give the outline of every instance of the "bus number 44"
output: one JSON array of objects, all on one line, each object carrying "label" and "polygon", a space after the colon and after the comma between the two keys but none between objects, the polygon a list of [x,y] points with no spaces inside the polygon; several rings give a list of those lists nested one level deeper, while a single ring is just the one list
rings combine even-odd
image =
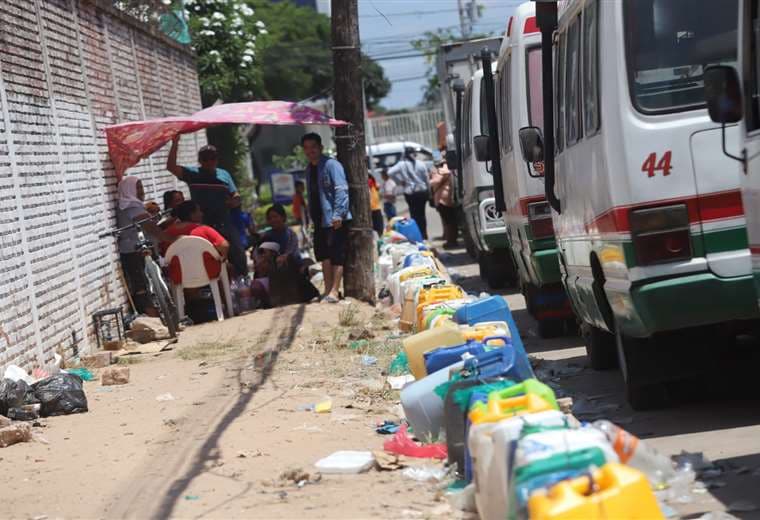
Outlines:
[{"label": "bus number 44", "polygon": [[650,153],[642,165],[642,172],[646,172],[650,178],[655,176],[656,172],[662,172],[664,177],[670,174],[672,166],[671,165],[672,152],[668,149],[658,161],[656,152]]}]

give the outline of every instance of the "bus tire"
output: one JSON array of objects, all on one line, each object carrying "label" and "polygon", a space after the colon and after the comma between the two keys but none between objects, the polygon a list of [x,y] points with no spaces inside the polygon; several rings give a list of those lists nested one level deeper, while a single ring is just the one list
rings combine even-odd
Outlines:
[{"label": "bus tire", "polygon": [[581,334],[585,342],[587,355],[591,368],[596,371],[601,371],[615,369],[618,365],[618,356],[615,335],[586,323],[581,324]]},{"label": "bus tire", "polygon": [[565,328],[565,322],[561,319],[547,319],[538,321],[538,334],[543,339],[548,339],[560,337],[564,334]]},{"label": "bus tire", "polygon": [[623,335],[618,329],[616,336],[616,344],[620,367],[624,382],[627,401],[634,410],[641,411],[662,408],[668,406],[668,396],[664,383],[651,380],[651,366],[657,362],[658,352],[653,338],[632,338]]},{"label": "bus tire", "polygon": [[515,282],[515,275],[513,265],[505,250],[498,250],[493,252],[480,252],[478,256],[479,271],[481,279],[483,279],[491,289],[502,289],[508,287],[513,286]]}]

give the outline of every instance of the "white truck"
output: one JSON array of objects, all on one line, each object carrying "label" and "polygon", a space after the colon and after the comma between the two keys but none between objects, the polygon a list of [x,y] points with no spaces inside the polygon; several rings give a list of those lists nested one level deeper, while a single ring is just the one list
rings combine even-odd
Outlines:
[{"label": "white truck", "polygon": [[[457,135],[457,126],[462,124],[456,117],[464,118],[463,104],[465,87],[481,66],[480,53],[485,49],[493,56],[497,56],[501,43],[501,36],[442,44],[438,49],[436,65],[444,116],[444,129],[440,139],[439,148],[445,148],[446,156],[449,168],[456,172],[454,196],[459,206],[463,205],[465,200],[472,195],[464,192],[464,183],[461,177],[463,169],[462,147],[463,143],[462,135]],[[478,237],[472,235],[467,225],[463,225],[465,242],[469,255],[479,259],[483,250],[478,247]],[[458,112],[457,101],[460,103]]]}]

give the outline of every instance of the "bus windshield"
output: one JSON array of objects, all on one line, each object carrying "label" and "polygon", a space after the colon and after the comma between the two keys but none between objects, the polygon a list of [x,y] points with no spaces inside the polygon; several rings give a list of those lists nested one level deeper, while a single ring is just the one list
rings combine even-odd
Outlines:
[{"label": "bus windshield", "polygon": [[630,88],[633,104],[643,113],[656,113],[695,109],[704,106],[703,71],[709,64],[734,64],[737,59],[738,0],[625,0],[625,31]]}]

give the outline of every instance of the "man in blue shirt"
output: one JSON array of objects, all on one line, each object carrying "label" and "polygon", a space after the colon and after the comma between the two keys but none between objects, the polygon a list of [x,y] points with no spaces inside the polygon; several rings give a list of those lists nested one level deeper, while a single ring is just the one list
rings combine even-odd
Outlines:
[{"label": "man in blue shirt", "polygon": [[179,135],[173,140],[165,168],[179,179],[187,183],[191,194],[191,199],[199,205],[203,214],[203,223],[216,229],[230,243],[229,259],[236,271],[237,275],[245,275],[247,271],[247,264],[244,251],[240,242],[240,238],[232,223],[230,215],[230,209],[240,207],[241,199],[231,175],[225,170],[217,167],[218,163],[218,153],[214,146],[208,145],[201,148],[198,153],[199,167],[181,166],[177,164],[177,158]]},{"label": "man in blue shirt", "polygon": [[321,137],[314,132],[302,136],[302,146],[309,163],[307,170],[307,180],[309,208],[314,226],[314,237],[313,244],[316,260],[322,262],[325,287],[324,301],[336,304],[339,300],[339,292],[343,274],[343,266],[345,262],[348,238],[348,226],[352,217],[349,208],[349,193],[345,172],[340,162],[324,155]]}]

